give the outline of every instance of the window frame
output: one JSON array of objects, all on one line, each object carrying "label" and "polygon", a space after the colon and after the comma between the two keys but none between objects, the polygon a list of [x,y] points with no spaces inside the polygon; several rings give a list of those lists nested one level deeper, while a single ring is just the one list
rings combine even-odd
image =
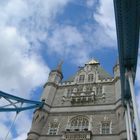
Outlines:
[{"label": "window frame", "polygon": [[84,74],[80,74],[82,75],[79,75],[79,83],[84,83],[85,79],[85,75]]},{"label": "window frame", "polygon": [[49,123],[49,126],[48,133],[46,134],[51,135],[57,135],[58,133],[59,123],[57,122],[51,122],[53,123]]},{"label": "window frame", "polygon": [[70,122],[70,123],[69,127],[70,125],[70,130],[74,131],[77,130],[82,131],[90,129],[89,128],[89,119],[86,117],[82,116],[78,116],[73,118],[72,118]]},{"label": "window frame", "polygon": [[93,82],[94,80],[94,74],[90,73],[92,74],[88,74],[88,82]]},{"label": "window frame", "polygon": [[105,121],[101,122],[101,128],[100,133],[103,134],[111,134],[111,122],[109,121]]}]

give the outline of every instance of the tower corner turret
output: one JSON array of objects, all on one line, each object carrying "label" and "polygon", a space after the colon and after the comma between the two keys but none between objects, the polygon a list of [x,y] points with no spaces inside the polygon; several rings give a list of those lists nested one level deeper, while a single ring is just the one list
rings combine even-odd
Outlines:
[{"label": "tower corner turret", "polygon": [[113,68],[114,77],[115,79],[120,77],[120,70],[119,61],[118,59],[114,67]]},{"label": "tower corner turret", "polygon": [[52,70],[51,71],[49,75],[48,80],[44,86],[44,90],[41,97],[41,100],[45,101],[45,103],[48,103],[46,104],[51,105],[53,99],[55,95],[56,89],[57,91],[58,84],[62,81],[63,77],[62,70],[62,66],[63,62],[60,62],[57,67],[56,69]]}]

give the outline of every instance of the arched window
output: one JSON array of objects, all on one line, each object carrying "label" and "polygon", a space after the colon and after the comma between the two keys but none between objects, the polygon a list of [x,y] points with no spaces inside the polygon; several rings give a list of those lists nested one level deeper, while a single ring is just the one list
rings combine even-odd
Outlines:
[{"label": "arched window", "polygon": [[49,124],[48,134],[51,135],[56,135],[58,131],[58,124],[59,126],[58,122],[53,122]]},{"label": "arched window", "polygon": [[104,134],[110,134],[111,132],[111,123],[109,122],[105,122],[107,121],[101,123],[101,133]]},{"label": "arched window", "polygon": [[89,74],[88,77],[88,82],[93,82],[94,78],[94,75],[93,74]]},{"label": "arched window", "polygon": [[75,117],[71,120],[70,127],[71,130],[81,131],[84,130],[88,130],[89,122],[87,118],[82,116],[78,116],[76,117]]},{"label": "arched window", "polygon": [[80,75],[79,78],[79,83],[83,83],[85,78],[85,75]]}]

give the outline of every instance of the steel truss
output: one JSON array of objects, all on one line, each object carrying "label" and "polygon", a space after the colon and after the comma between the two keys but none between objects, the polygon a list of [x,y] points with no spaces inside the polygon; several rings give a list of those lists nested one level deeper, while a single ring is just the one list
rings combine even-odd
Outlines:
[{"label": "steel truss", "polygon": [[26,110],[35,108],[40,107],[42,107],[44,103],[42,102],[29,100],[22,98],[12,95],[6,93],[2,91],[0,91],[0,99],[1,101],[4,100],[6,101],[6,104],[0,106],[0,112],[12,112],[10,111],[15,112],[20,112]]},{"label": "steel truss", "polygon": [[[140,0],[114,0],[114,7],[116,23],[117,34],[118,46],[119,55],[120,73],[121,83],[122,99],[125,109],[126,128],[127,130],[127,140],[136,140],[134,137],[132,127],[133,123],[132,119],[133,120],[132,116],[130,112],[131,108],[133,108],[134,118],[136,129],[136,134],[137,140],[139,140],[140,140],[140,125],[138,113],[137,108],[136,99],[134,89],[134,84],[136,71],[138,54],[139,41],[139,37],[140,33],[139,34],[140,28]],[[131,107],[130,105],[131,102]]]}]

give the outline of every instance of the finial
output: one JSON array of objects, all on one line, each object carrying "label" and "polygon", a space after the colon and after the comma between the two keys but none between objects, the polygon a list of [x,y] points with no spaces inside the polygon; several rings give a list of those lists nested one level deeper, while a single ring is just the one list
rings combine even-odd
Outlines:
[{"label": "finial", "polygon": [[65,62],[62,60],[58,63],[57,70],[60,72],[62,72],[62,64]]},{"label": "finial", "polygon": [[96,60],[92,58],[89,62],[85,63],[87,64],[92,65],[96,64],[98,64],[100,63]]}]

